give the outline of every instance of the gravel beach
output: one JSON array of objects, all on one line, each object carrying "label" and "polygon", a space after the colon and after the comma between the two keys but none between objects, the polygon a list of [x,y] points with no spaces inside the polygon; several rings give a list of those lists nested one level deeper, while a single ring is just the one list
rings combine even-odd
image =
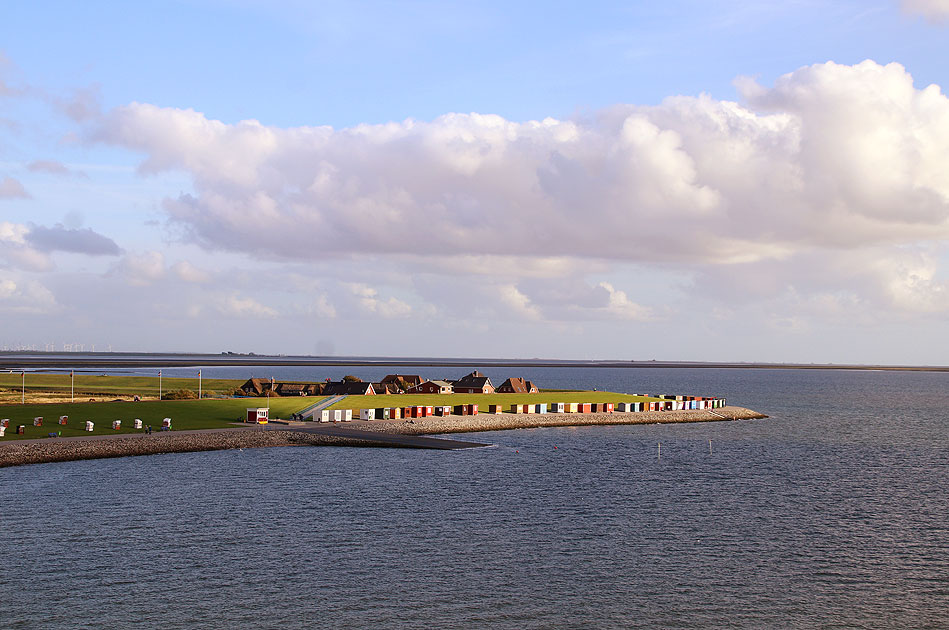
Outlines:
[{"label": "gravel beach", "polygon": [[345,423],[346,429],[366,431],[366,440],[311,431],[294,431],[295,426],[318,427],[320,423],[293,423],[285,429],[246,427],[202,431],[170,432],[134,435],[23,440],[0,442],[0,467],[91,459],[170,453],[283,446],[394,446],[373,441],[372,434],[376,432],[406,435],[425,435],[478,432],[526,428],[569,426],[703,422],[763,418],[767,416],[745,408],[728,406],[711,412],[707,410],[592,414],[480,414],[476,416],[453,416],[391,421],[356,421]]}]

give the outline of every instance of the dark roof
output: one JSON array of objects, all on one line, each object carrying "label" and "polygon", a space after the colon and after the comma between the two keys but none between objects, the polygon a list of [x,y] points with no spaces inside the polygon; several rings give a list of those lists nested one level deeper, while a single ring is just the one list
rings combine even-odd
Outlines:
[{"label": "dark roof", "polygon": [[376,394],[395,394],[399,392],[398,386],[393,382],[380,382],[376,383],[372,383],[373,389]]},{"label": "dark roof", "polygon": [[343,395],[361,395],[369,393],[375,393],[371,383],[359,382],[340,381],[338,382],[330,382],[325,385],[323,392],[324,395],[334,396]]},{"label": "dark roof", "polygon": [[381,382],[384,383],[394,383],[399,380],[403,380],[410,385],[416,385],[424,381],[420,375],[398,374],[391,374],[384,377]]},{"label": "dark roof", "polygon": [[483,388],[485,384],[491,385],[490,379],[478,371],[474,371],[458,380],[451,383],[456,388],[468,388],[472,387],[477,388]]}]

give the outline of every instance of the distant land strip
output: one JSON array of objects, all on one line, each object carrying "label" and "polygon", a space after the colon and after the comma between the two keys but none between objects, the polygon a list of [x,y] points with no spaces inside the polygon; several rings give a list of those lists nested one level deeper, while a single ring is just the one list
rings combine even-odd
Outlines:
[{"label": "distant land strip", "polygon": [[111,353],[42,353],[0,352],[0,370],[7,371],[65,368],[146,368],[201,367],[306,366],[326,367],[339,366],[446,367],[464,368],[473,366],[482,367],[603,368],[660,368],[834,370],[949,372],[949,366],[775,363],[636,360],[626,361],[610,360],[502,359],[457,358],[355,357],[329,357],[239,354]]}]

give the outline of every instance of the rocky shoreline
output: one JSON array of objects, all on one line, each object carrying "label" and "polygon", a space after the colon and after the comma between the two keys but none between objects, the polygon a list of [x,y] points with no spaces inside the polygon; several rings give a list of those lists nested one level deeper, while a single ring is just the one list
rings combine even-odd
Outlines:
[{"label": "rocky shoreline", "polygon": [[[359,422],[346,423],[347,428],[365,431],[367,440],[337,436],[311,431],[295,431],[291,425],[284,429],[241,428],[187,432],[173,432],[97,438],[64,438],[44,440],[10,441],[0,444],[0,467],[92,459],[171,453],[284,446],[393,446],[372,441],[372,432],[409,435],[424,435],[477,432],[529,428],[570,426],[702,422],[765,418],[763,414],[740,407],[725,407],[714,412],[706,410],[600,414],[513,414],[435,417],[411,420]],[[320,426],[313,423],[304,423],[309,427]]]}]

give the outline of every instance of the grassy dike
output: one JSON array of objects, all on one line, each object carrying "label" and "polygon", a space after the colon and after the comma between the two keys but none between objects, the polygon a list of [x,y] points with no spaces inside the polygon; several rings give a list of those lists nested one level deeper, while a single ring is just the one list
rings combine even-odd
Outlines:
[{"label": "grassy dike", "polygon": [[[155,376],[126,376],[91,374],[84,373],[75,375],[73,382],[69,374],[51,374],[27,372],[25,376],[26,399],[40,393],[51,393],[69,396],[74,386],[77,399],[93,396],[129,396],[138,395],[142,397],[159,398],[159,381],[156,370]],[[203,378],[201,384],[204,392],[230,393],[246,381],[237,379],[223,379]],[[194,378],[166,377],[161,378],[161,388],[163,392],[181,389],[199,390],[196,369]],[[0,373],[0,388],[14,398],[19,397],[23,383],[22,373]]]},{"label": "grassy dike", "polygon": [[[0,406],[0,418],[10,418],[10,425],[0,443],[18,439],[45,438],[51,432],[62,432],[62,437],[142,433],[133,428],[133,420],[138,418],[158,431],[163,418],[171,417],[173,430],[192,430],[226,428],[245,417],[246,408],[267,406],[267,398],[242,398],[234,399],[85,403],[64,403],[9,405]],[[318,397],[270,398],[271,417],[286,417],[322,400],[319,396]],[[34,428],[32,419],[37,416],[43,416],[43,426]],[[94,432],[85,432],[84,427],[87,420],[95,423]],[[111,428],[112,420],[122,420],[122,428],[116,431]],[[64,426],[57,424],[61,415],[69,415],[68,425]],[[25,425],[25,435],[15,435],[17,425]]]}]

